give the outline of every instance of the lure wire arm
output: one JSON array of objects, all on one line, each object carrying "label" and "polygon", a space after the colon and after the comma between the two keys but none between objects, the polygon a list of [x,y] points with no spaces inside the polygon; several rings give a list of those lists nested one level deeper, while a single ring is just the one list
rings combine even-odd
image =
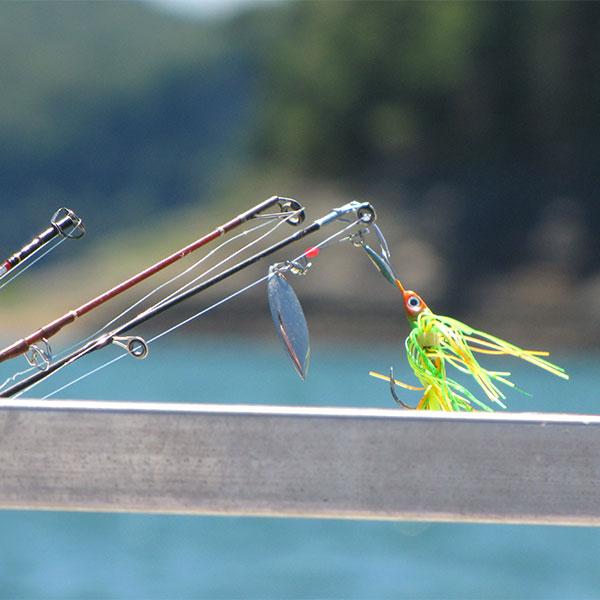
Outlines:
[{"label": "lure wire arm", "polygon": [[[345,217],[348,213],[355,212],[359,223],[374,223],[376,214],[372,206],[367,202],[362,203],[354,201],[333,210],[317,222],[321,222],[321,226],[329,223],[335,220],[346,223],[350,223],[357,222]],[[272,264],[269,272],[279,272],[288,271],[295,275],[300,276],[306,275],[312,266],[312,263],[308,255],[313,248],[309,248],[305,253],[298,258],[277,263]],[[332,239],[327,242],[319,244],[318,249],[321,250],[333,244],[339,243],[354,239],[354,236],[361,236],[365,233],[368,233],[368,227],[353,233],[339,239]]]},{"label": "lure wire arm", "polygon": [[373,249],[366,241],[365,236],[370,233],[369,228],[365,228],[356,232],[348,237],[355,247],[362,248],[375,267],[388,282],[397,287],[397,278],[395,273],[391,264],[391,254],[386,240],[377,224],[373,222],[371,225],[379,243],[380,253]]},{"label": "lure wire arm", "polygon": [[373,223],[372,226],[378,239],[381,251],[382,256],[389,262],[391,261],[391,253],[387,241],[382,232],[379,226],[375,223]]}]

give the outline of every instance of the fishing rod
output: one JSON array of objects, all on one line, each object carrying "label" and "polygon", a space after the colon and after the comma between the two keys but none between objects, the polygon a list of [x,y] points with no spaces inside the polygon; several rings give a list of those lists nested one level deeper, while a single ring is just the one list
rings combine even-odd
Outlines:
[{"label": "fishing rod", "polygon": [[0,397],[10,397],[30,388],[59,370],[96,351],[113,344],[123,347],[134,358],[143,359],[148,356],[148,343],[140,336],[124,336],[133,329],[159,315],[171,308],[217,284],[248,267],[284,248],[314,233],[326,225],[336,220],[341,219],[354,212],[358,223],[368,224],[375,220],[375,211],[368,202],[351,202],[333,210],[309,225],[261,251],[245,259],[207,280],[176,295],[172,296],[142,312],[117,328],[94,339],[62,358],[50,364],[43,370],[37,372],[7,388],[0,393]]},{"label": "fishing rod", "polygon": [[0,263],[0,280],[4,279],[9,273],[13,273],[14,269],[45,247],[54,240],[60,237],[64,239],[80,239],[85,233],[85,228],[82,219],[75,214],[72,210],[63,207],[57,210],[50,220],[50,225],[19,250]]},{"label": "fishing rod", "polygon": [[[42,363],[46,365],[51,354],[48,339],[56,334],[67,325],[119,295],[219,237],[225,234],[253,218],[264,217],[285,217],[290,224],[297,225],[303,222],[305,216],[303,207],[294,199],[273,196],[245,211],[198,239],[133,276],[78,307],[68,312],[0,351],[0,363],[25,353],[31,348],[37,354],[41,356]],[[265,214],[264,211],[274,206],[278,204],[280,213],[275,214]],[[38,362],[35,356],[27,360],[32,364]],[[40,341],[44,348],[37,345]]]}]

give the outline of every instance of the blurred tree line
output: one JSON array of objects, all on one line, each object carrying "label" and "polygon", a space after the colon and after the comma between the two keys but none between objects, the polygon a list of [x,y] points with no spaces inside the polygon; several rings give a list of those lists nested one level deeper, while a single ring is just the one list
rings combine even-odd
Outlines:
[{"label": "blurred tree line", "polygon": [[0,198],[5,211],[1,245],[6,250],[32,232],[32,223],[43,223],[59,205],[70,206],[86,218],[91,233],[95,226],[117,228],[133,221],[140,208],[149,212],[196,200],[206,192],[217,173],[235,153],[236,128],[247,116],[252,88],[252,56],[247,56],[213,27],[200,21],[177,18],[139,2],[47,2],[0,2],[0,138]]},{"label": "blurred tree line", "polygon": [[[557,218],[577,216],[596,240],[573,269],[582,273],[599,266],[600,250],[594,233],[600,226],[600,204],[597,199],[600,147],[600,5],[596,3],[531,2],[300,2],[289,7],[276,52],[271,55],[269,76],[262,88],[267,105],[260,149],[270,159],[307,173],[368,183],[368,189],[409,189],[408,197],[419,203],[434,186],[445,190],[455,227],[444,235],[443,223],[434,229],[461,275],[512,266],[524,257],[520,251],[527,234],[544,215],[552,199],[567,199],[556,208]],[[446,212],[433,210],[422,218],[443,221]]]},{"label": "blurred tree line", "polygon": [[[419,206],[432,189],[443,190],[442,200],[421,213],[460,272],[476,274],[521,261],[522,240],[544,215],[550,199],[569,199],[560,210],[577,217],[589,233],[590,248],[572,268],[582,274],[600,266],[596,232],[600,224],[600,205],[596,199],[600,150],[600,5],[595,3],[365,2],[305,2],[264,4],[226,20],[206,21],[178,18],[138,2],[0,2],[0,196],[5,213],[1,247],[6,251],[25,236],[43,207],[70,206],[85,214],[113,216],[117,223],[132,221],[140,205],[154,209],[206,199],[221,179],[230,178],[240,164],[340,183],[356,193],[396,201],[399,189],[406,204]],[[452,228],[444,229],[445,207],[451,206]]]}]

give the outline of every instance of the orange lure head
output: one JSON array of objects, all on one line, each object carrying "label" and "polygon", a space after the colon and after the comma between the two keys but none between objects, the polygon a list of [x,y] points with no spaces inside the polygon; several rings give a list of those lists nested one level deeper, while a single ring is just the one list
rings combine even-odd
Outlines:
[{"label": "orange lure head", "polygon": [[411,290],[405,290],[400,281],[396,278],[396,284],[402,293],[403,295],[403,301],[404,307],[408,320],[412,323],[416,321],[418,317],[424,310],[428,309],[427,305],[417,293]]}]

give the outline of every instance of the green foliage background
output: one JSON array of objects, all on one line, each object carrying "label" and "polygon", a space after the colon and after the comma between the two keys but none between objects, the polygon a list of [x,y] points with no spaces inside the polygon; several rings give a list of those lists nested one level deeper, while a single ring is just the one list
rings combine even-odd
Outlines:
[{"label": "green foliage background", "polygon": [[[77,209],[93,231],[131,230],[139,219],[157,222],[178,207],[217,205],[224,213],[243,196],[248,203],[256,201],[257,180],[285,182],[269,193],[292,194],[309,186],[324,185],[346,199],[367,197],[389,214],[412,215],[413,231],[443,257],[447,279],[474,286],[491,274],[507,272],[532,260],[531,244],[541,226],[543,242],[536,250],[582,281],[594,277],[600,267],[598,181],[600,150],[600,4],[553,2],[280,2],[250,8],[228,18],[207,20],[180,17],[142,2],[49,2],[0,2],[0,206],[3,212],[0,251],[5,255],[27,239],[60,204]],[[439,297],[454,298],[457,288],[449,283]],[[556,246],[574,244],[579,250],[561,255]]]}]

